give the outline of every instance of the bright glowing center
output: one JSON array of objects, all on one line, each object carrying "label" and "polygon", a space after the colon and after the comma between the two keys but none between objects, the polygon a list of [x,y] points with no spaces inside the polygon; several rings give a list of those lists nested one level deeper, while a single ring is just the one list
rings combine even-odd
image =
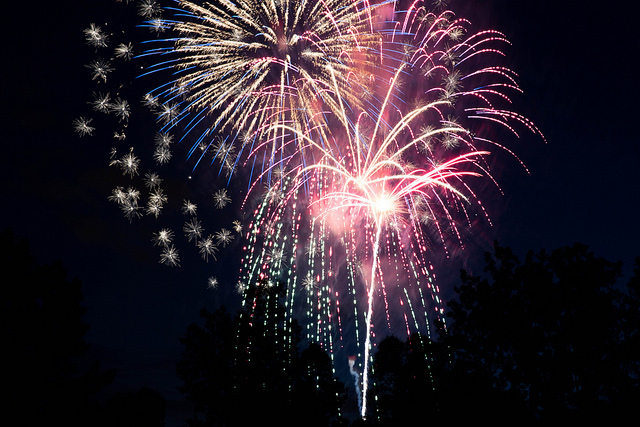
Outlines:
[{"label": "bright glowing center", "polygon": [[383,194],[375,201],[374,206],[375,209],[378,214],[384,214],[392,210],[393,208],[393,201],[385,194]]}]

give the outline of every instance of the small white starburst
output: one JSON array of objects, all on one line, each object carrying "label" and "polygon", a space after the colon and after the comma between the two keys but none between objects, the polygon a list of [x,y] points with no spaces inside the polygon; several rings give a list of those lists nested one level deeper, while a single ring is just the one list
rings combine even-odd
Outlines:
[{"label": "small white starburst", "polygon": [[105,94],[101,93],[93,93],[94,100],[91,104],[94,110],[99,112],[106,113],[110,112],[110,94],[108,93]]},{"label": "small white starburst", "polygon": [[101,58],[98,58],[90,63],[87,67],[92,71],[92,80],[102,80],[105,84],[107,79],[107,74],[113,70],[109,61],[105,60]]},{"label": "small white starburst", "polygon": [[84,117],[81,117],[74,120],[73,123],[75,131],[80,135],[78,136],[92,135],[95,128],[91,126],[92,119],[88,119]]},{"label": "small white starburst", "polygon": [[216,208],[220,209],[224,208],[227,204],[231,202],[231,199],[228,194],[226,189],[220,189],[213,194],[214,204]]},{"label": "small white starburst", "polygon": [[180,257],[176,248],[172,245],[170,246],[165,246],[160,256],[160,263],[165,264],[169,266],[179,266]]},{"label": "small white starburst", "polygon": [[166,203],[168,199],[167,195],[163,193],[165,192],[160,188],[155,188],[149,196],[149,198],[152,202],[162,204]]},{"label": "small white starburst", "polygon": [[168,133],[157,133],[154,138],[154,143],[155,141],[156,146],[166,147],[168,148],[173,142],[173,135],[172,135]]},{"label": "small white starburst", "polygon": [[216,289],[218,287],[219,283],[218,279],[215,277],[212,276],[208,278],[208,288],[212,289]]},{"label": "small white starburst", "polygon": [[128,43],[122,43],[115,48],[115,55],[116,57],[124,59],[126,61],[130,60],[133,56],[133,46],[130,42]]},{"label": "small white starburst", "polygon": [[143,104],[152,110],[158,107],[159,103],[158,99],[151,94],[149,93],[148,93],[143,96]]},{"label": "small white starburst", "polygon": [[125,155],[117,161],[112,163],[119,165],[122,171],[123,175],[129,174],[131,178],[132,176],[138,174],[138,168],[140,163],[140,159],[133,153],[133,148],[131,148],[129,153]]},{"label": "small white starburst", "polygon": [[155,245],[162,246],[166,246],[170,244],[171,243],[174,236],[174,232],[169,229],[164,228],[154,234],[153,241]]},{"label": "small white starburst", "polygon": [[124,203],[127,199],[127,194],[122,187],[119,186],[112,190],[112,194],[108,197],[108,200],[113,201],[119,204]]},{"label": "small white starburst", "polygon": [[102,47],[106,47],[108,42],[108,37],[103,31],[100,27],[93,23],[91,23],[89,27],[84,30],[85,38],[88,45],[93,46],[97,48]]},{"label": "small white starburst", "polygon": [[153,157],[156,162],[157,163],[161,165],[167,163],[172,157],[172,152],[167,148],[163,146],[157,146],[153,154]]},{"label": "small white starburst", "polygon": [[207,238],[203,239],[197,243],[200,253],[203,259],[207,262],[210,255],[215,260],[217,260],[216,255],[218,248],[213,240],[213,236],[208,236]]},{"label": "small white starburst", "polygon": [[136,200],[129,199],[120,205],[120,207],[126,218],[131,222],[135,218],[137,218],[141,216],[140,210],[140,206],[138,205]]},{"label": "small white starburst", "polygon": [[302,285],[306,292],[308,293],[312,293],[316,286],[316,281],[313,276],[309,275],[308,275],[302,280]]},{"label": "small white starburst", "polygon": [[152,190],[158,188],[161,183],[162,183],[162,179],[159,177],[157,173],[151,172],[147,172],[145,175],[145,184],[148,188]]},{"label": "small white starburst", "polygon": [[186,199],[183,203],[182,209],[182,213],[186,215],[188,214],[193,215],[195,215],[197,211],[197,205]]},{"label": "small white starburst", "polygon": [[239,294],[243,294],[248,287],[246,284],[240,281],[238,281],[235,288],[237,293]]},{"label": "small white starburst", "polygon": [[150,200],[147,202],[146,212],[148,215],[152,215],[156,218],[158,218],[162,210],[163,206],[162,204],[157,202],[158,201]]},{"label": "small white starburst", "polygon": [[141,17],[146,18],[151,18],[156,17],[162,13],[162,9],[155,0],[142,0],[138,6],[138,13]]},{"label": "small white starburst", "polygon": [[225,247],[232,241],[234,237],[231,233],[231,231],[224,228],[223,228],[218,232],[216,233],[216,237],[218,244],[220,244],[224,247]]},{"label": "small white starburst", "polygon": [[267,256],[272,263],[277,264],[281,264],[284,258],[284,252],[283,248],[276,249],[274,248],[267,253]]},{"label": "small white starburst", "polygon": [[203,227],[201,225],[200,221],[194,218],[184,224],[183,230],[185,234],[189,241],[195,240],[197,241],[201,236],[203,231]]},{"label": "small white starburst", "polygon": [[118,117],[120,121],[128,121],[130,114],[130,107],[128,101],[117,97],[111,105],[110,103],[109,111],[113,113]]},{"label": "small white starburst", "polygon": [[158,106],[158,110],[156,113],[158,121],[165,123],[163,124],[168,124],[174,121],[178,115],[179,111],[178,110],[177,104],[173,103],[166,103]]}]

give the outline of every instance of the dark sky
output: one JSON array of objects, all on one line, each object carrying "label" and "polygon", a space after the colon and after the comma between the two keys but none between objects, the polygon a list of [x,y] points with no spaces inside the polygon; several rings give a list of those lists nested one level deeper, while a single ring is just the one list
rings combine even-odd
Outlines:
[{"label": "dark sky", "polygon": [[[150,227],[127,222],[107,198],[119,173],[108,167],[108,144],[98,138],[80,138],[73,132],[72,119],[85,114],[93,87],[85,65],[93,56],[81,32],[91,23],[117,19],[113,0],[37,0],[27,3],[10,2],[5,8],[3,63],[2,144],[0,179],[0,228],[12,227],[18,237],[28,239],[36,258],[44,264],[60,258],[71,276],[81,278],[90,330],[86,338],[108,365],[118,368],[117,385],[136,389],[143,385],[161,390],[170,401],[180,397],[175,388],[174,363],[181,351],[179,340],[188,324],[197,320],[200,307],[214,308],[233,295],[233,283],[222,284],[216,292],[206,288],[206,280],[234,261],[229,254],[218,264],[205,264],[196,256],[184,256],[181,268],[172,269],[158,264],[158,250],[150,243]],[[616,0],[592,6],[583,1],[527,0],[458,1],[460,13],[474,22],[504,31],[513,45],[508,51],[507,64],[519,73],[524,95],[516,99],[516,109],[533,120],[545,134],[548,144],[526,133],[513,147],[532,173],[529,177],[512,159],[496,171],[505,196],[494,195],[484,202],[492,209],[494,228],[478,230],[477,240],[484,249],[494,239],[514,248],[522,257],[527,249],[552,249],[577,242],[585,243],[598,255],[623,262],[628,272],[635,256],[640,255],[639,193],[637,171],[640,155],[637,121],[638,82],[631,76],[637,51],[631,2]],[[173,185],[196,197],[206,192],[206,172],[189,180],[189,168],[178,168]],[[457,265],[444,277],[457,277]],[[453,283],[439,283],[446,291]],[[214,221],[230,221],[226,216]]]}]

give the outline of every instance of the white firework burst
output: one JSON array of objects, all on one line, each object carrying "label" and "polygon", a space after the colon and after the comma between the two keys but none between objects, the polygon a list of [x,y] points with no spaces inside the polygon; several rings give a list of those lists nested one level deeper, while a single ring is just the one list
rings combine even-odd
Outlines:
[{"label": "white firework burst", "polygon": [[119,205],[126,218],[131,222],[134,218],[138,218],[142,215],[140,211],[140,207],[137,202],[138,201],[129,199]]},{"label": "white firework burst", "polygon": [[133,56],[133,46],[130,42],[128,43],[122,43],[118,45],[115,49],[115,56],[118,58],[124,59],[125,61],[129,61]]},{"label": "white firework burst", "polygon": [[138,168],[140,163],[140,159],[133,153],[133,147],[131,147],[130,152],[125,155],[121,158],[117,160],[110,162],[110,165],[117,165],[121,168],[123,175],[129,174],[131,178],[132,176],[138,174]]},{"label": "white firework burst", "polygon": [[274,204],[278,204],[284,197],[284,193],[283,189],[278,186],[272,186],[274,187],[267,188],[267,192],[265,198]]},{"label": "white firework burst", "polygon": [[136,203],[139,199],[141,194],[140,191],[133,187],[128,187],[126,192],[127,196],[128,199]]},{"label": "white firework burst", "polygon": [[127,192],[125,192],[123,188],[119,186],[112,190],[112,194],[108,197],[108,200],[113,201],[119,204],[125,203],[127,201],[128,197]]},{"label": "white firework burst", "polygon": [[169,133],[163,133],[159,132],[154,136],[154,141],[157,147],[164,147],[168,148],[173,142],[173,135]]},{"label": "white firework burst", "polygon": [[115,139],[122,141],[126,139],[126,135],[123,130],[123,132],[119,132],[115,131],[113,137]]},{"label": "white firework burst", "polygon": [[171,150],[163,146],[158,146],[154,151],[153,155],[154,161],[160,165],[162,165],[168,163],[172,157],[172,153]]},{"label": "white firework burst", "polygon": [[218,279],[216,277],[212,276],[210,277],[209,277],[207,282],[208,286],[208,288],[212,289],[216,289],[218,287],[219,283]]},{"label": "white firework burst", "polygon": [[284,249],[282,248],[275,249],[270,250],[267,254],[268,259],[274,264],[281,264],[284,258]]},{"label": "white firework burst", "polygon": [[186,215],[188,214],[191,215],[195,215],[197,211],[197,205],[186,199],[183,203],[182,209],[182,213]]},{"label": "white firework burst", "polygon": [[173,103],[164,103],[166,104],[159,105],[156,111],[157,120],[165,124],[169,124],[173,122],[179,114],[178,108],[177,104]]},{"label": "white firework burst", "polygon": [[109,61],[102,58],[98,58],[90,63],[87,67],[92,71],[92,80],[102,80],[105,84],[107,80],[107,76],[113,69]]},{"label": "white firework burst", "polygon": [[162,13],[162,9],[155,0],[142,0],[138,6],[138,13],[141,17],[146,18],[152,18],[156,17]]},{"label": "white firework burst", "polygon": [[160,256],[160,263],[165,264],[169,266],[179,266],[180,257],[178,252],[174,245],[165,246]]},{"label": "white firework burst", "polygon": [[110,112],[112,112],[122,121],[127,121],[130,116],[130,107],[128,101],[121,99],[118,96],[114,101],[109,108]]},{"label": "white firework burst", "polygon": [[459,146],[460,144],[460,140],[453,135],[446,135],[443,140],[442,144],[445,149],[453,149]]},{"label": "white firework burst", "polygon": [[132,187],[128,187],[125,191],[123,187],[119,186],[112,190],[112,194],[108,198],[108,200],[113,201],[121,205],[131,205],[133,206],[137,205],[140,195],[140,191]]},{"label": "white firework burst", "polygon": [[75,132],[81,136],[92,135],[95,128],[91,126],[92,119],[83,117],[81,117],[74,120],[73,124]]},{"label": "white firework burst", "polygon": [[209,235],[209,236],[202,240],[197,243],[200,253],[203,259],[207,262],[210,255],[215,260],[217,259],[216,256],[218,249],[217,245],[213,242],[213,236]]},{"label": "white firework burst", "polygon": [[318,246],[317,242],[314,238],[310,238],[305,250],[306,255],[313,257],[317,256],[320,252],[320,248]]},{"label": "white firework burst", "polygon": [[157,201],[153,200],[149,200],[146,207],[146,213],[149,215],[153,215],[156,219],[159,216],[162,210],[163,206],[163,204]]},{"label": "white firework burst", "polygon": [[105,113],[109,113],[111,106],[110,102],[111,102],[109,93],[104,94],[102,93],[93,93],[94,100],[91,104],[94,110],[100,112]]},{"label": "white firework burst", "polygon": [[214,204],[214,205],[217,209],[221,209],[225,207],[227,204],[231,202],[231,199],[226,189],[220,189],[213,194]]},{"label": "white firework burst", "polygon": [[226,247],[234,238],[230,230],[223,228],[221,230],[216,233],[216,237],[218,244],[220,244],[224,247]]},{"label": "white firework burst", "polygon": [[148,21],[147,25],[150,30],[158,34],[163,32],[169,28],[168,24],[166,23],[164,19],[160,18],[155,18]]},{"label": "white firework burst", "polygon": [[155,188],[149,196],[149,199],[155,203],[163,204],[167,202],[168,198],[167,196],[161,188]]},{"label": "white firework burst", "polygon": [[212,149],[215,155],[221,162],[225,162],[225,160],[229,157],[235,158],[235,146],[231,142],[227,142],[220,140],[214,145]]},{"label": "white firework burst", "polygon": [[239,280],[236,284],[235,288],[237,293],[239,294],[243,294],[246,290],[248,287],[244,282],[240,281]]},{"label": "white firework burst", "polygon": [[142,101],[145,106],[152,110],[157,109],[160,104],[157,97],[154,97],[152,94],[148,93],[143,96],[143,101]]},{"label": "white firework burst", "polygon": [[302,285],[306,292],[311,294],[316,287],[316,281],[312,275],[307,275],[302,281]]},{"label": "white firework burst", "polygon": [[147,172],[145,175],[145,185],[151,190],[158,188],[161,184],[163,180],[161,179],[157,173],[151,172]]},{"label": "white firework burst", "polygon": [[93,23],[91,23],[89,27],[84,30],[85,38],[88,45],[98,48],[102,47],[106,47],[108,43],[108,36],[103,31],[100,27]]},{"label": "white firework burst", "polygon": [[164,228],[154,234],[152,240],[154,243],[154,245],[163,246],[168,246],[172,241],[174,236],[174,232],[169,229]]},{"label": "white firework burst", "polygon": [[195,240],[198,241],[202,234],[203,228],[199,220],[194,218],[184,224],[183,229],[184,232],[189,241]]},{"label": "white firework burst", "polygon": [[235,172],[236,164],[234,161],[229,158],[227,158],[224,163],[222,169],[223,170],[226,177],[229,177]]}]

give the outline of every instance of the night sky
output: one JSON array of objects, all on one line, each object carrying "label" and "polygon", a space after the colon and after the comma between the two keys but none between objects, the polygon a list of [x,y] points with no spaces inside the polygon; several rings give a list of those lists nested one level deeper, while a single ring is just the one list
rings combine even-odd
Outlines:
[{"label": "night sky", "polygon": [[[108,144],[96,137],[79,138],[73,130],[72,119],[86,114],[93,86],[86,63],[95,56],[84,40],[83,29],[90,24],[114,19],[114,0],[37,0],[5,4],[3,63],[0,204],[0,228],[12,227],[18,238],[26,238],[39,263],[61,259],[70,276],[82,280],[87,323],[92,327],[85,337],[103,363],[118,370],[115,386],[123,390],[138,390],[143,384],[162,392],[169,401],[180,401],[174,367],[182,348],[179,341],[189,323],[198,320],[200,308],[239,303],[233,293],[234,254],[238,254],[237,242],[215,263],[203,264],[195,251],[186,250],[179,269],[158,264],[158,250],[150,241],[152,230],[143,221],[130,224],[107,199],[120,173],[108,167]],[[631,76],[637,51],[631,2],[616,0],[604,3],[545,0],[461,0],[451,6],[474,23],[503,31],[513,46],[507,50],[507,64],[518,73],[524,95],[517,97],[515,110],[532,119],[545,135],[548,144],[526,132],[510,145],[530,169],[530,176],[512,159],[505,157],[493,169],[505,195],[490,193],[483,200],[490,211],[494,226],[475,230],[470,249],[450,261],[450,269],[439,276],[445,294],[453,288],[461,264],[473,269],[480,252],[489,249],[494,238],[523,256],[528,249],[553,249],[576,242],[585,243],[598,255],[612,261],[622,261],[628,274],[635,256],[640,255],[640,226],[638,222],[640,145],[637,118],[638,82]],[[196,198],[209,194],[210,171],[193,173],[174,159],[175,175],[171,184]],[[207,278],[212,275],[222,278],[219,290],[207,289]],[[208,220],[228,224],[230,219],[211,209]],[[170,403],[168,423],[181,412],[177,403]],[[113,14],[104,20],[106,10]]]}]

